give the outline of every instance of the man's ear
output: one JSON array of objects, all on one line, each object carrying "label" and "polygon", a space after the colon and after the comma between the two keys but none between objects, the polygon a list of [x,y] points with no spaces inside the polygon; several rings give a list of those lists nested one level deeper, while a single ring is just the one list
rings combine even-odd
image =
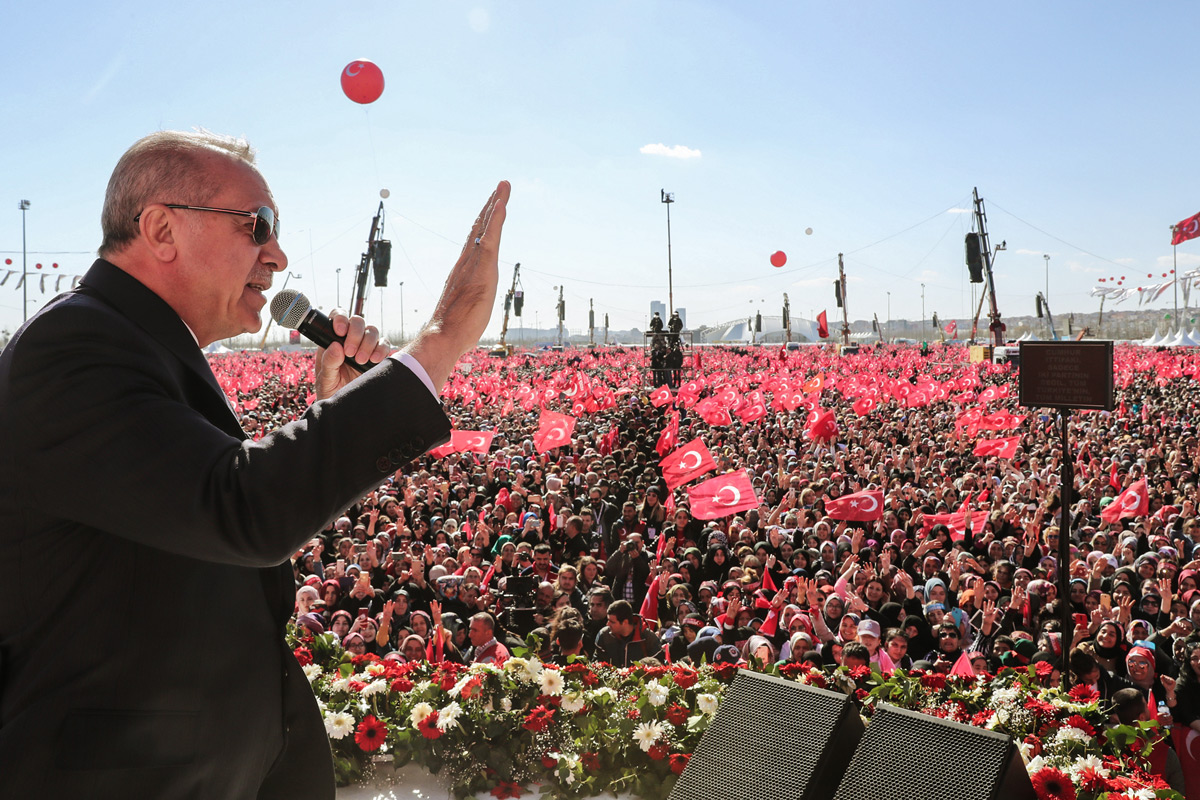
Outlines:
[{"label": "man's ear", "polygon": [[139,220],[140,237],[150,251],[160,262],[173,262],[178,256],[176,233],[172,223],[175,218],[164,204],[151,204],[144,209]]}]

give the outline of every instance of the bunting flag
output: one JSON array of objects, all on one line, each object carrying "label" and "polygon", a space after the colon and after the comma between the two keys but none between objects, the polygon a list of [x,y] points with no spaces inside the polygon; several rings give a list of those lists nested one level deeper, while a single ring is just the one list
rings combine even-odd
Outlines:
[{"label": "bunting flag", "polygon": [[974,449],[973,454],[977,456],[995,456],[1007,459],[1013,458],[1020,443],[1021,436],[979,440]]},{"label": "bunting flag", "polygon": [[546,410],[542,410],[539,422],[539,429],[533,438],[535,450],[539,453],[544,453],[558,447],[569,445],[576,421],[574,417]]},{"label": "bunting flag", "polygon": [[1148,513],[1149,504],[1146,480],[1142,479],[1133,484],[1099,513],[1103,521],[1110,524],[1127,517],[1134,517],[1144,515]]},{"label": "bunting flag", "polygon": [[975,675],[968,652],[964,649],[950,670],[950,674],[968,678],[973,678]]},{"label": "bunting flag", "polygon": [[668,488],[672,490],[716,469],[717,465],[702,439],[696,438],[662,459],[659,466]]},{"label": "bunting flag", "polygon": [[826,311],[823,310],[817,317],[818,327],[818,336],[823,339],[829,337],[829,332]]},{"label": "bunting flag", "polygon": [[1183,220],[1172,227],[1173,234],[1171,244],[1174,246],[1182,243],[1186,241],[1200,236],[1200,213],[1197,214]]},{"label": "bunting flag", "polygon": [[743,470],[715,477],[687,489],[692,517],[703,520],[708,520],[731,516],[737,513],[758,507],[760,503],[756,496],[749,476]]},{"label": "bunting flag", "polygon": [[826,501],[824,507],[826,515],[836,520],[861,521],[872,521],[882,518],[883,512],[882,504],[884,497],[882,490],[869,490],[843,496],[835,500]]}]

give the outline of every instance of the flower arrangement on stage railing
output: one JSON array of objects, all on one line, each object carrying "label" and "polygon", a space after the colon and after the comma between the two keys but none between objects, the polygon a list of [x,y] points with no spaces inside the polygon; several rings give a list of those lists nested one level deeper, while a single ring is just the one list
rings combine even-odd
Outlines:
[{"label": "flower arrangement on stage railing", "polygon": [[[319,701],[341,785],[372,776],[388,757],[396,768],[412,761],[450,779],[456,797],[521,797],[530,784],[541,784],[543,797],[559,798],[592,797],[611,790],[651,798],[666,797],[709,724],[737,668],[727,665],[635,667],[624,669],[581,661],[560,667],[517,656],[500,666],[415,663],[407,664],[368,655],[350,656],[328,634],[301,640],[289,639]],[[899,671],[887,678],[866,668],[824,670],[791,664],[762,670],[852,695],[867,719],[881,702],[1010,734],[1018,741],[1039,797],[1111,800],[1182,797],[1149,773],[1147,757],[1158,734],[1154,723],[1108,728],[1105,710],[1094,690],[1078,686],[1068,692],[1047,685],[1049,675],[1032,667],[982,679]]]}]

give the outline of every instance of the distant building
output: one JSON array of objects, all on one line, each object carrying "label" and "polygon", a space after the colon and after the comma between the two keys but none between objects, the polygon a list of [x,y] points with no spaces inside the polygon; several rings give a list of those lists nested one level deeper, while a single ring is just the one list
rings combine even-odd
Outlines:
[{"label": "distant building", "polygon": [[665,325],[669,317],[666,308],[666,304],[660,301],[650,301],[650,317],[652,318],[655,313],[659,314]]},{"label": "distant building", "polygon": [[683,324],[684,330],[687,330],[687,314],[685,308],[677,308],[676,310]]}]

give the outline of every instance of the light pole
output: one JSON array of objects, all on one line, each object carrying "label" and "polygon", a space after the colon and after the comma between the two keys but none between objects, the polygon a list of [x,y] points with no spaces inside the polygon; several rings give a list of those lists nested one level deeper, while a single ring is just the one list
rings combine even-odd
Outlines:
[{"label": "light pole", "polygon": [[925,324],[925,284],[921,283],[922,315],[921,333],[922,341],[926,341]]},{"label": "light pole", "polygon": [[886,325],[887,337],[890,343],[890,291],[886,292],[887,296],[887,323]]},{"label": "light pole", "polygon": [[673,193],[668,193],[663,190],[661,190],[661,202],[666,205],[667,215],[668,251],[668,289],[669,291],[668,316],[674,312],[673,297],[673,285],[672,270],[671,249],[670,212],[670,206],[674,201]]},{"label": "light pole", "polygon": [[399,284],[401,312],[400,329],[401,335],[400,339],[402,344],[405,340],[404,325],[404,315],[403,308],[404,304],[403,299],[403,290],[404,282],[400,280]]},{"label": "light pole", "polygon": [[1049,293],[1048,288],[1048,269],[1050,257],[1048,254],[1044,254],[1043,257],[1045,261],[1045,291],[1044,298],[1047,302],[1048,300]]},{"label": "light pole", "polygon": [[26,212],[30,207],[30,201],[23,199],[19,201],[19,209],[22,213],[22,268],[23,312],[23,322],[27,320],[27,280],[28,276],[27,269],[26,228],[25,224]]},{"label": "light pole", "polygon": [[335,269],[336,276],[336,303],[338,308],[342,307],[341,306],[340,299],[340,277],[341,267]]}]

